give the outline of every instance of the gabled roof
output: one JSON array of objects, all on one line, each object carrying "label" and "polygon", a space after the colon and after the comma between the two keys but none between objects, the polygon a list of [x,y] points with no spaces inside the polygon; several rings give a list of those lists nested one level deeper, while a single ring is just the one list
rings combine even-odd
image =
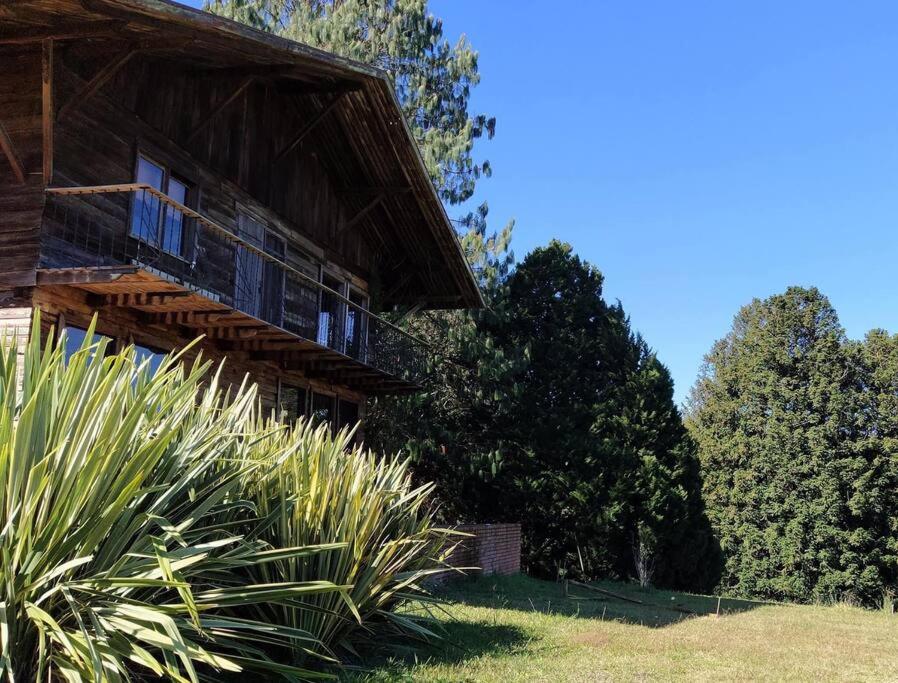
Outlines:
[{"label": "gabled roof", "polygon": [[[415,273],[417,285],[386,298],[385,303],[421,304],[431,308],[481,307],[483,303],[479,288],[443,205],[431,181],[415,141],[405,121],[391,81],[383,70],[304,45],[221,17],[166,0],[18,0],[12,6],[0,7],[0,35],[45,31],[51,26],[63,40],[67,30],[72,38],[105,21],[116,34],[128,33],[135,40],[184,39],[185,43],[174,49],[182,58],[187,54],[193,62],[237,67],[241,65],[270,66],[272,77],[315,93],[320,83],[348,90],[333,107],[348,138],[346,149],[335,148],[334,155],[352,152],[373,187],[403,186],[400,191],[383,198],[382,205],[397,239],[407,248],[407,256],[395,266]],[[328,100],[311,96],[318,104],[309,111],[310,117],[325,108]]]}]

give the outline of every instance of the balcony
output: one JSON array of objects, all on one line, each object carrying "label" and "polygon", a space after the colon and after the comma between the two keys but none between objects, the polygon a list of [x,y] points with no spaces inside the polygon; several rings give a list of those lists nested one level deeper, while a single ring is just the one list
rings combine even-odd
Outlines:
[{"label": "balcony", "polygon": [[249,352],[251,359],[279,362],[284,367],[368,393],[412,391],[420,387],[427,345],[367,309],[362,302],[333,289],[290,263],[285,248],[275,249],[257,239],[245,239],[147,184],[128,184],[48,189],[41,238],[40,283],[69,285],[84,290],[100,305],[122,306],[137,310],[149,324],[180,326],[219,342],[226,349]]}]

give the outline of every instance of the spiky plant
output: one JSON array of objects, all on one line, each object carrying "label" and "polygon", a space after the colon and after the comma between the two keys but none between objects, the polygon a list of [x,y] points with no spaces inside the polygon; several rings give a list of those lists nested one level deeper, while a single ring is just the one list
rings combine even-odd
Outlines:
[{"label": "spiky plant", "polygon": [[[271,535],[246,533],[277,521],[260,519],[252,502],[243,496],[243,478],[266,478],[268,464],[283,459],[278,438],[267,438],[253,389],[245,387],[226,399],[203,363],[187,369],[173,356],[155,373],[137,362],[133,349],[107,356],[106,341],[89,341],[66,362],[63,343],[41,346],[37,319],[22,362],[21,389],[17,390],[17,356],[11,345],[0,355],[0,675],[7,680],[119,681],[153,673],[177,681],[215,680],[235,671],[277,673],[295,681],[322,675],[275,660],[270,653],[289,649],[326,656],[327,650],[312,630],[321,616],[272,623],[254,618],[251,609],[301,611],[311,598],[351,608],[346,586],[319,579],[329,563],[344,563],[343,555],[330,557],[340,533],[285,535],[330,539],[324,543],[302,547],[271,543]],[[302,565],[314,567],[271,582],[252,581],[250,577],[267,576],[266,566]],[[279,511],[266,499],[262,515],[294,514]],[[328,576],[345,577],[353,573],[334,570]]]},{"label": "spiky plant", "polygon": [[328,543],[344,543],[344,548],[298,561],[291,558],[251,568],[259,582],[305,582],[321,575],[338,584],[351,586],[348,600],[324,593],[303,599],[307,610],[288,605],[258,605],[257,619],[316,634],[325,646],[338,652],[354,652],[361,641],[388,644],[434,636],[425,619],[417,619],[397,609],[405,600],[430,601],[420,582],[429,576],[446,571],[445,561],[453,549],[456,533],[435,527],[429,503],[433,484],[415,487],[412,483],[407,459],[379,457],[352,443],[352,431],[344,430],[333,437],[325,423],[318,426],[300,420],[293,429],[268,432],[266,448],[248,452],[251,458],[264,451],[281,453],[279,467],[253,470],[245,495],[255,500],[261,514],[273,520],[260,536],[271,545],[301,546]]}]

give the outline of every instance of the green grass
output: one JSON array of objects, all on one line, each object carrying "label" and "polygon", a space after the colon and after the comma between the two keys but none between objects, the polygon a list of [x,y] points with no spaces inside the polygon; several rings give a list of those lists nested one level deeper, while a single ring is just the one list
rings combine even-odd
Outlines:
[{"label": "green grass", "polygon": [[477,681],[509,683],[513,681],[699,680],[898,681],[898,615],[846,606],[799,606],[724,599],[717,618],[717,598],[657,590],[643,590],[632,584],[599,583],[595,585],[643,602],[636,605],[572,585],[566,598],[561,584],[518,577],[463,580],[443,589],[440,594],[449,601],[443,621],[445,641],[418,653],[417,660],[389,660],[367,674],[355,677],[355,681]]}]

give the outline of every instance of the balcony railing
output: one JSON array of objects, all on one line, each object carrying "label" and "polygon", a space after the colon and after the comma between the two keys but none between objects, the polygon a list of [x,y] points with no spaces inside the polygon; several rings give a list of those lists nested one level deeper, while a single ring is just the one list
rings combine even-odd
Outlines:
[{"label": "balcony railing", "polygon": [[245,239],[145,183],[128,184],[48,189],[41,243],[41,267],[59,268],[134,265],[178,283],[213,300],[404,381],[419,385],[425,366],[426,344],[290,264],[282,246],[275,250],[262,239]]}]

